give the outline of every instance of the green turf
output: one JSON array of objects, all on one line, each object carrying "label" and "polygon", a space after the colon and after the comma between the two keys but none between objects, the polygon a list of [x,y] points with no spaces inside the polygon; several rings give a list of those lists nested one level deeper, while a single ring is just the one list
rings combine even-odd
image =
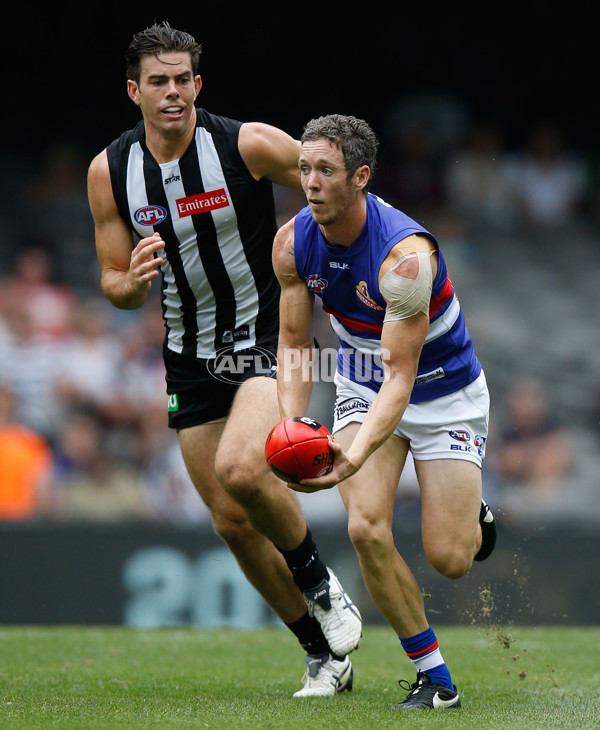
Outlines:
[{"label": "green turf", "polygon": [[276,628],[249,631],[226,629],[153,629],[78,627],[0,627],[0,728],[46,729],[195,728],[308,728],[340,730],[347,728],[443,728],[480,729],[600,728],[600,628],[527,628],[437,627],[442,651],[461,693],[463,706],[460,710],[393,712],[389,707],[404,697],[396,682],[402,677],[414,682],[415,673],[390,629],[366,626],[359,650],[352,655],[355,672],[355,689],[333,698],[292,699],[292,693],[299,688],[304,667],[302,650],[288,631]]}]

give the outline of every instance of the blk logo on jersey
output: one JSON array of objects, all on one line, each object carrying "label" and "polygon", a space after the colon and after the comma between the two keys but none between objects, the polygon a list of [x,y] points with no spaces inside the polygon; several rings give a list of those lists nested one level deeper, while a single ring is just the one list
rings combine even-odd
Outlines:
[{"label": "blk logo on jersey", "polygon": [[134,218],[137,223],[146,226],[154,226],[162,222],[167,216],[167,210],[161,206],[155,205],[148,205],[137,209],[134,213]]},{"label": "blk logo on jersey", "polygon": [[198,194],[178,199],[176,201],[177,210],[180,218],[210,211],[217,209],[226,207],[230,205],[225,189],[223,188],[217,190],[205,193]]}]

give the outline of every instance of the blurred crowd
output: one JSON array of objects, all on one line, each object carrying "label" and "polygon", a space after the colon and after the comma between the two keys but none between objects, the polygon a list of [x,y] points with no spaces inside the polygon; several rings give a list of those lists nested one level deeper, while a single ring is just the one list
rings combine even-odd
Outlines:
[{"label": "blurred crowd", "polygon": [[0,353],[0,515],[3,519],[86,520],[113,522],[132,520],[154,520],[183,524],[208,518],[188,479],[173,433],[168,430],[162,348],[163,329],[159,301],[154,295],[138,313],[126,316],[97,294],[86,298],[77,297],[70,288],[37,275],[48,270],[49,254],[41,249],[27,249],[19,257],[14,275],[6,277],[1,288]]},{"label": "blurred crowd", "polygon": [[[3,210],[0,275],[0,521],[88,522],[106,523],[134,521],[181,526],[208,522],[209,516],[186,474],[174,433],[168,429],[162,350],[163,330],[157,286],[144,306],[133,313],[116,310],[101,295],[91,219],[86,194],[87,153],[69,142],[47,150],[45,159],[11,188],[12,203]],[[600,178],[595,155],[576,147],[561,128],[549,122],[532,124],[518,144],[510,144],[495,124],[472,122],[453,99],[423,97],[401,101],[391,110],[380,131],[381,148],[372,190],[436,232],[441,242],[469,239],[471,247],[491,231],[507,234],[518,230],[534,237],[541,231],[558,235],[574,227],[594,232],[600,221]],[[574,460],[574,446],[548,412],[540,384],[518,383],[501,405],[490,461],[494,494],[503,494],[505,514],[511,515],[511,495],[527,493],[529,500],[548,500],[567,483]],[[281,223],[304,203],[299,196],[276,190]],[[410,469],[398,499],[412,499]],[[341,502],[331,502],[331,519],[343,513]]]}]

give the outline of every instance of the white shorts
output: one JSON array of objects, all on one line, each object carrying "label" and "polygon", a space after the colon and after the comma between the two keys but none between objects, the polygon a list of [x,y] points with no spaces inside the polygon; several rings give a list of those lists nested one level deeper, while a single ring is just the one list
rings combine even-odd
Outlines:
[{"label": "white shorts", "polygon": [[[417,460],[462,459],[475,463],[481,467],[484,456],[488,430],[490,398],[483,370],[475,381],[457,392],[428,401],[408,405],[394,433],[409,442],[413,458]],[[363,422],[376,393],[363,385],[353,382],[336,372],[334,378],[336,389],[336,399],[334,411],[333,434],[352,422]]]}]

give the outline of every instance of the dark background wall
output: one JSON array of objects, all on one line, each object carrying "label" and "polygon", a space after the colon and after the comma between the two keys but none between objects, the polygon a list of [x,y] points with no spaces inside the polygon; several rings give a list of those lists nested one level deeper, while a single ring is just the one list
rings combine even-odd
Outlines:
[{"label": "dark background wall", "polygon": [[[255,627],[280,623],[250,585],[223,544],[209,529],[159,529],[132,525],[119,527],[75,526],[61,529],[5,526],[0,526],[0,624],[68,624],[158,626],[175,625]],[[450,581],[435,573],[424,557],[418,534],[397,531],[397,546],[415,575],[423,593],[429,618],[433,624],[467,625],[596,625],[600,606],[594,557],[600,549],[600,540],[593,530],[553,529],[537,532],[504,528],[496,552],[486,563],[475,563],[469,574],[458,581]],[[318,539],[320,552],[338,575],[368,624],[384,624],[382,617],[366,592],[353,550],[343,526],[317,526],[312,530]]]},{"label": "dark background wall", "polygon": [[461,8],[399,7],[390,13],[377,4],[354,11],[340,5],[333,11],[311,6],[292,8],[279,4],[244,4],[236,10],[216,4],[188,4],[185,10],[163,3],[137,5],[101,3],[73,12],[78,6],[45,8],[38,12],[14,8],[13,22],[4,25],[3,49],[5,77],[2,145],[33,143],[40,148],[58,138],[81,141],[97,150],[138,119],[137,111],[126,96],[123,55],[133,33],[157,20],[168,19],[174,26],[190,31],[205,47],[200,69],[205,81],[200,102],[213,111],[247,120],[258,119],[280,124],[296,135],[311,116],[335,112],[364,116],[377,128],[393,101],[419,91],[459,95],[475,116],[493,117],[504,125],[511,137],[518,138],[533,118],[549,116],[568,126],[577,144],[597,145],[598,114],[594,80],[595,33],[591,19],[574,9],[555,13],[542,3],[527,3],[527,12],[495,8],[468,12]]}]

